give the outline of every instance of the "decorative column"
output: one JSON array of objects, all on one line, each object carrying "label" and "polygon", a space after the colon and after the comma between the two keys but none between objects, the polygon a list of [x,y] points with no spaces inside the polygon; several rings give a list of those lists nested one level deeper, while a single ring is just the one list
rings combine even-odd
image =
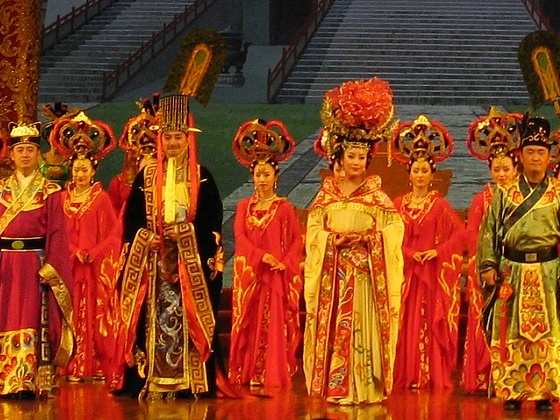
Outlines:
[{"label": "decorative column", "polygon": [[9,121],[30,123],[37,120],[37,111],[39,76],[39,63],[41,48],[41,42],[44,0],[2,0],[2,7],[0,7],[0,128],[6,134]]}]

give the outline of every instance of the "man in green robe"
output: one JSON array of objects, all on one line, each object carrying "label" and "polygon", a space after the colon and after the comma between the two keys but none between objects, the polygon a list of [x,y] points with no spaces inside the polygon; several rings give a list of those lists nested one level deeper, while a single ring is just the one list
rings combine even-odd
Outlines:
[{"label": "man in green robe", "polygon": [[522,137],[520,158],[524,171],[513,184],[497,190],[491,205],[483,221],[478,242],[477,258],[482,286],[488,290],[494,288],[496,297],[492,304],[492,312],[487,324],[491,357],[491,386],[489,392],[504,400],[506,409],[519,409],[523,400],[536,401],[538,410],[552,410],[551,402],[560,399],[560,325],[558,313],[558,281],[560,273],[560,263],[558,257],[558,245],[560,241],[560,183],[546,173],[550,160],[550,125],[546,119],[526,115],[521,126]]}]

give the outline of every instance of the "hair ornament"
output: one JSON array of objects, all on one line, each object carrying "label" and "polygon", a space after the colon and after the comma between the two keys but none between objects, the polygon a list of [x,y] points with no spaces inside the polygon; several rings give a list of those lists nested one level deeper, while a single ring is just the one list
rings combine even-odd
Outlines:
[{"label": "hair ornament", "polygon": [[523,120],[523,115],[516,113],[504,113],[494,106],[489,109],[488,115],[480,117],[472,121],[468,128],[467,147],[472,156],[481,160],[490,160],[496,157],[504,156],[509,152],[519,148],[521,138],[519,128],[519,123]]},{"label": "hair ornament", "polygon": [[409,164],[415,161],[428,161],[432,164],[443,161],[449,157],[453,151],[454,146],[454,142],[452,137],[443,124],[434,120],[430,120],[426,115],[420,115],[412,122],[401,123],[394,133],[392,144],[394,147],[393,157],[401,164]]},{"label": "hair ornament", "polygon": [[262,162],[273,161],[277,163],[284,161],[291,157],[295,149],[295,142],[287,128],[282,122],[277,120],[267,121],[260,119],[255,119],[246,122],[239,127],[233,141],[232,146],[233,152],[238,162],[247,167],[251,167],[256,162]]}]

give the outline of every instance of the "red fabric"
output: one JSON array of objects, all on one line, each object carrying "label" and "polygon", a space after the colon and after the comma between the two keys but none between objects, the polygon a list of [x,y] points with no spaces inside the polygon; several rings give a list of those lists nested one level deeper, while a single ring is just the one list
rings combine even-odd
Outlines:
[{"label": "red fabric", "polygon": [[[100,183],[95,183],[87,198],[82,204],[74,204],[68,191],[63,191],[64,211],[67,231],[70,245],[72,270],[74,279],[74,288],[73,301],[75,317],[76,338],[77,346],[75,354],[70,363],[69,373],[78,377],[90,378],[99,374],[100,366],[95,347],[96,335],[100,334],[96,320],[98,299],[106,301],[112,296],[99,296],[99,267],[104,258],[110,254],[111,250],[107,245],[111,239],[110,235],[117,227],[116,218],[111,201],[107,193],[103,191]],[[81,263],[77,256],[77,252],[86,253],[93,259],[91,263]]]},{"label": "red fabric", "polygon": [[132,188],[132,185],[127,185],[122,181],[121,173],[113,178],[110,182],[107,192],[110,198],[114,208],[116,215],[120,214],[121,210],[126,202]]},{"label": "red fabric", "polygon": [[484,335],[481,319],[483,304],[478,274],[476,268],[476,252],[478,235],[483,217],[491,201],[493,194],[493,189],[488,183],[482,191],[475,195],[469,209],[466,233],[469,260],[468,269],[468,276],[466,284],[466,297],[468,304],[468,313],[461,381],[463,388],[470,392],[487,392],[490,376],[490,356]]},{"label": "red fabric", "polygon": [[[395,366],[395,387],[416,387],[453,388],[452,373],[456,365],[460,292],[460,278],[463,253],[464,227],[453,208],[436,191],[432,191],[421,210],[408,208],[411,198],[411,194],[396,198],[395,203],[405,222],[405,233],[403,245],[405,281],[403,296],[401,325],[399,336]],[[438,253],[437,257],[422,264],[413,260],[413,253],[435,248]]]},{"label": "red fabric", "polygon": [[[266,213],[253,212],[250,206],[257,202],[255,198],[241,200],[238,206],[234,222],[235,244],[235,255],[233,289],[233,312],[229,368],[231,382],[245,384],[255,379],[267,386],[285,386],[291,382],[291,377],[296,371],[296,351],[301,334],[299,323],[299,298],[302,287],[302,277],[301,266],[303,253],[300,226],[294,209],[290,203],[284,199],[274,201]],[[270,270],[269,266],[261,261],[264,253],[269,253],[286,266],[285,270]]]},{"label": "red fabric", "polygon": [[[42,206],[33,210],[20,212],[10,223],[2,233],[2,237],[22,238],[29,237],[46,237],[46,246],[43,263],[41,259],[43,252],[0,252],[0,331],[4,332],[30,328],[39,331],[39,321],[40,299],[38,270],[44,263],[50,263],[59,273],[69,289],[72,293],[72,276],[69,261],[69,254],[60,193],[50,193]],[[61,326],[61,312],[54,298],[50,292],[49,307],[49,336],[54,356],[60,342]],[[0,216],[5,212],[6,206],[0,202]]]}]

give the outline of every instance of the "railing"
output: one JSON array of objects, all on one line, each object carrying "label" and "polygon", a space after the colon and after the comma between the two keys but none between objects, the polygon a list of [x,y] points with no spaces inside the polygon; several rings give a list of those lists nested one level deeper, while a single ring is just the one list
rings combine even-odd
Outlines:
[{"label": "railing", "polygon": [[268,71],[268,80],[267,99],[268,103],[274,103],[282,85],[295,66],[299,58],[307,46],[309,41],[316,31],[319,25],[335,0],[319,0],[317,7],[313,13],[308,18],[294,39],[292,43],[288,48],[284,49],[282,57],[274,69]]},{"label": "railing", "polygon": [[141,71],[146,63],[150,61],[168,45],[191,23],[210,6],[217,0],[197,0],[193,4],[186,6],[184,12],[177,15],[171,23],[165,25],[161,31],[153,34],[151,38],[147,41],[142,43],[140,47],[136,52],[129,54],[128,58],[120,64],[111,72],[103,74],[103,82],[102,99],[107,100],[114,96],[121,87],[132,77]]},{"label": "railing", "polygon": [[71,12],[62,17],[58,16],[55,22],[43,28],[42,47],[42,51],[48,50],[61,40],[66,38],[74,33],[78,29],[103,11],[108,7],[118,2],[118,0],[87,0],[84,4],[78,7],[73,7]]},{"label": "railing", "polygon": [[556,32],[548,17],[543,13],[542,9],[538,3],[538,0],[522,0],[526,9],[532,18],[534,22],[538,29],[543,30],[547,30],[556,33]]}]

